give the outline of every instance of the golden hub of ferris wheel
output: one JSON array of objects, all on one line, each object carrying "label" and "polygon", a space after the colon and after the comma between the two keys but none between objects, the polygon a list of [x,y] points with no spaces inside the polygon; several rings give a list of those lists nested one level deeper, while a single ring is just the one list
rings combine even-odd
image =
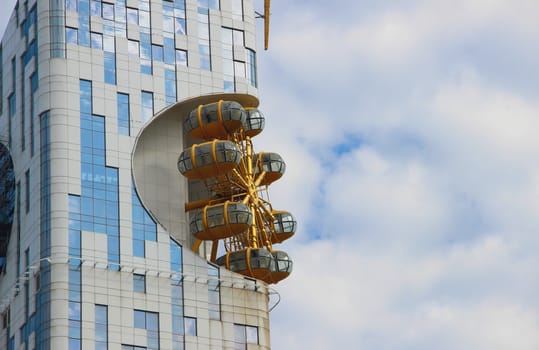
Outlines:
[{"label": "golden hub of ferris wheel", "polygon": [[[296,221],[290,213],[273,209],[271,204],[263,198],[270,184],[277,180],[285,173],[285,163],[277,153],[255,153],[251,139],[262,131],[265,123],[264,117],[256,108],[244,108],[236,101],[221,101],[204,105],[200,105],[189,114],[184,123],[184,129],[191,137],[205,140],[184,150],[178,160],[178,169],[187,179],[201,180],[212,195],[202,200],[186,203],[185,208],[190,214],[190,232],[197,238],[192,250],[197,251],[203,241],[210,241],[212,245],[210,260],[232,271],[270,283],[276,283],[288,276],[292,269],[292,262],[284,251],[273,250],[273,244],[279,244],[293,235],[296,228]],[[221,243],[225,254],[217,258],[218,249]]]}]

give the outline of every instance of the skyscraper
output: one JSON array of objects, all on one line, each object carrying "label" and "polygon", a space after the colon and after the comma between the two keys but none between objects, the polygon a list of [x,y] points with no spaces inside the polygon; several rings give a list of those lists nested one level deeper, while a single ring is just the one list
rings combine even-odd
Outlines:
[{"label": "skyscraper", "polygon": [[[234,264],[214,236],[193,236],[192,232],[215,231],[196,227],[197,219],[207,225],[206,207],[221,205],[218,199],[204,199],[209,193],[237,198],[238,189],[229,191],[205,180],[183,178],[176,167],[179,154],[196,141],[184,132],[184,119],[199,105],[221,108],[224,98],[255,112],[241,112],[242,116],[256,115],[257,96],[255,13],[253,0],[18,0],[1,43],[0,108],[0,349],[269,349],[268,284],[288,275],[292,266],[284,252],[265,253],[263,244],[279,243],[283,239],[267,237],[263,243],[255,231],[244,239],[254,244],[254,248],[242,246],[241,239],[228,237],[228,244],[245,248],[250,273]],[[261,164],[282,164],[275,154],[253,156],[249,151],[249,165],[246,171],[248,176],[284,172]],[[266,215],[276,222],[261,223],[263,230],[290,232],[295,224],[286,212],[276,211]],[[275,275],[261,275],[251,272],[266,259]],[[266,203],[251,190],[249,200],[264,211]],[[194,213],[185,212],[185,203],[203,200]],[[250,134],[241,129],[239,141],[251,147]],[[250,209],[240,216],[256,222],[258,213]],[[220,209],[227,227],[230,223],[226,211],[228,200]],[[209,260],[244,274],[233,273]],[[225,255],[220,261],[215,259],[218,250]]]}]

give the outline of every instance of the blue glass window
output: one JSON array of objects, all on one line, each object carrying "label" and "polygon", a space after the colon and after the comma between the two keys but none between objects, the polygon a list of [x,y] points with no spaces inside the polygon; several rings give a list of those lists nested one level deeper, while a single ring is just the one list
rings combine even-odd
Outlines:
[{"label": "blue glass window", "polygon": [[12,88],[13,94],[16,90],[17,74],[17,71],[16,66],[17,66],[15,57],[13,57],[11,61],[12,73]]},{"label": "blue glass window", "polygon": [[30,197],[31,199],[30,192],[30,170],[28,169],[25,173],[25,212],[28,213],[29,213],[30,207]]},{"label": "blue glass window", "polygon": [[147,74],[152,74],[153,70],[152,69],[152,47],[151,42],[150,35],[146,33],[140,33],[140,54],[141,72]]},{"label": "blue glass window", "polygon": [[66,0],[66,10],[75,11],[77,11],[77,0]]},{"label": "blue glass window", "polygon": [[142,121],[145,122],[152,118],[154,113],[153,104],[153,93],[151,92],[143,91],[141,92],[142,106]]},{"label": "blue glass window", "polygon": [[77,45],[78,43],[78,29],[74,28],[66,27],[66,42],[69,43]]},{"label": "blue glass window", "polygon": [[175,63],[175,45],[174,38],[170,38],[166,37],[164,39],[164,62],[168,65],[174,65]]},{"label": "blue glass window", "polygon": [[199,47],[200,64],[200,68],[204,70],[211,70],[211,60],[210,49],[209,45],[204,44],[200,44]]},{"label": "blue glass window", "polygon": [[8,124],[9,132],[8,130],[9,136],[9,140],[8,142],[11,149],[12,141],[12,135],[11,124],[12,120],[16,113],[16,95],[17,94],[13,93],[8,97],[8,103],[9,115]]},{"label": "blue glass window", "polygon": [[[79,261],[73,258],[69,263],[69,291],[68,314],[69,322],[68,320],[69,328],[69,350],[80,350],[81,342],[81,321],[82,317],[81,312],[81,273]],[[70,255],[72,255],[71,245],[79,244],[79,252],[80,250],[80,231],[78,231],[78,243],[72,242],[70,237]]]},{"label": "blue glass window", "polygon": [[132,211],[133,233],[133,256],[144,257],[145,255],[145,240],[157,241],[157,225],[142,205],[133,185],[132,190]]},{"label": "blue glass window", "polygon": [[177,272],[181,272],[182,270],[182,246],[174,240],[170,238],[170,249],[171,257],[170,255],[171,265],[171,270]]},{"label": "blue glass window", "polygon": [[130,135],[130,115],[129,96],[128,94],[118,93],[117,96],[117,105],[118,127],[118,133],[124,135]]},{"label": "blue glass window", "polygon": [[109,20],[114,21],[114,4],[104,3],[102,5],[102,18],[106,20]]},{"label": "blue glass window", "polygon": [[91,0],[90,5],[90,14],[93,16],[101,17],[102,15],[102,9],[101,0]]},{"label": "blue glass window", "polygon": [[78,41],[79,45],[87,47],[90,47],[90,29],[89,16],[87,15],[82,14],[79,9],[79,19],[78,32],[79,30],[78,37]]},{"label": "blue glass window", "polygon": [[105,305],[95,305],[95,350],[106,350],[108,341],[108,307]]},{"label": "blue glass window", "polygon": [[78,11],[79,15],[82,15],[88,17],[90,13],[90,5],[89,0],[79,0],[78,5]]},{"label": "blue glass window", "polygon": [[146,293],[146,276],[141,274],[134,274],[133,277],[133,288],[134,292],[145,293]]},{"label": "blue glass window", "polygon": [[140,310],[134,310],[134,328],[146,329],[147,345],[147,349],[159,349],[159,314],[155,312],[146,311]]},{"label": "blue glass window", "polygon": [[187,51],[186,51],[178,49],[176,51],[176,64],[178,65],[187,66],[188,64],[187,55]]},{"label": "blue glass window", "polygon": [[247,350],[248,348],[247,344],[259,344],[258,333],[258,327],[239,324],[234,324],[234,335],[235,349],[243,349]]},{"label": "blue glass window", "polygon": [[34,154],[35,150],[34,120],[36,116],[35,115],[37,108],[36,103],[37,105],[37,100],[35,97],[35,93],[37,90],[39,84],[38,75],[35,71],[30,77],[31,86],[30,109],[31,107],[30,120],[30,136],[31,156],[35,155]]},{"label": "blue glass window", "polygon": [[176,102],[176,74],[175,70],[165,69],[165,85],[166,105],[170,105]]},{"label": "blue glass window", "polygon": [[139,52],[139,42],[137,41],[132,40],[128,40],[128,54],[133,56],[137,56],[138,57],[140,53]]},{"label": "blue glass window", "polygon": [[200,10],[199,8],[198,18],[199,22],[198,27],[198,34],[199,38],[205,40],[206,42],[210,39],[209,24],[209,15],[207,11],[208,10]]},{"label": "blue glass window", "polygon": [[248,64],[247,73],[247,77],[253,87],[257,87],[257,81],[256,60],[256,55],[254,51],[250,49],[247,49],[248,59],[247,66]]},{"label": "blue glass window", "polygon": [[146,329],[146,312],[144,311],[138,310],[134,310],[134,327],[137,328],[142,329]]},{"label": "blue glass window", "polygon": [[92,32],[91,35],[91,47],[94,48],[102,50],[103,48],[103,35],[100,33],[96,33]]},{"label": "blue glass window", "polygon": [[184,327],[185,327],[184,331],[185,335],[194,336],[198,335],[197,334],[197,325],[196,318],[188,317],[184,317]]},{"label": "blue glass window", "polygon": [[154,61],[158,61],[162,62],[163,60],[163,46],[153,44],[152,47],[152,58]]},{"label": "blue glass window", "polygon": [[104,51],[112,53],[115,52],[115,39],[113,35],[107,34],[103,36],[103,47]]},{"label": "blue glass window", "polygon": [[144,29],[149,29],[150,27],[150,12],[147,10],[143,10],[140,6],[139,8],[139,27],[140,27]]},{"label": "blue glass window", "polygon": [[186,35],[187,30],[186,29],[186,22],[185,18],[183,18],[175,17],[174,22],[174,30],[175,34],[182,35]]},{"label": "blue glass window", "polygon": [[[174,6],[176,10],[184,10],[180,12],[182,13],[184,18],[185,18],[185,0],[174,0]],[[175,12],[175,15],[178,16],[179,16],[179,14]]]},{"label": "blue glass window", "polygon": [[211,319],[220,320],[221,303],[220,302],[220,281],[219,283],[220,275],[219,268],[211,264],[208,264],[208,304],[209,318]]},{"label": "blue glass window", "polygon": [[105,52],[104,55],[104,62],[105,66],[104,73],[104,77],[105,83],[112,84],[116,84],[116,56],[114,52]]},{"label": "blue glass window", "polygon": [[174,272],[171,278],[171,305],[173,350],[183,350],[184,321],[183,314],[183,288],[181,272],[182,272],[182,247],[174,240],[170,238],[170,257],[171,265],[170,269]]},{"label": "blue glass window", "polygon": [[127,8],[126,10],[127,14],[127,23],[137,25],[139,24],[139,18],[138,9],[131,8]]},{"label": "blue glass window", "polygon": [[163,3],[163,32],[166,33],[170,34],[174,33],[174,11],[173,4],[165,1]]},{"label": "blue glass window", "polygon": [[198,0],[198,6],[202,8],[208,8],[215,9],[219,9],[219,0]]}]

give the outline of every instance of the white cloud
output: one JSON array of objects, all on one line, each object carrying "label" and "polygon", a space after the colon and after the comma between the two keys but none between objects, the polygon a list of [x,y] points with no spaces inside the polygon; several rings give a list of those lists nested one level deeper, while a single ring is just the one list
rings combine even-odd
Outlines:
[{"label": "white cloud", "polygon": [[[281,304],[272,314],[272,346],[277,349],[363,348],[368,349],[535,349],[539,344],[539,306],[535,296],[539,291],[539,281],[536,276],[539,217],[539,167],[536,160],[539,153],[537,85],[529,81],[539,81],[539,72],[535,67],[539,28],[535,17],[539,4],[533,1],[415,1],[397,5],[368,5],[364,2],[338,2],[313,6],[286,4],[290,13],[273,22],[272,46],[267,56],[261,56],[261,97],[270,124],[288,125],[286,131],[268,128],[263,142],[280,149],[295,170],[281,179],[283,187],[272,188],[273,195],[301,210],[299,240],[293,238],[282,246],[295,260],[295,270],[291,277],[275,287],[283,294]],[[359,140],[343,153],[334,151],[350,139]],[[348,12],[333,16],[331,10],[346,8]],[[321,238],[306,240],[310,234]]]}]

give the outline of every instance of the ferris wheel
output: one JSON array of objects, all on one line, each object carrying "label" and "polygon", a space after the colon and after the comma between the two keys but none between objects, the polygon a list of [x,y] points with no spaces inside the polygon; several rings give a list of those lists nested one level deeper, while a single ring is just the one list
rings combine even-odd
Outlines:
[{"label": "ferris wheel", "polygon": [[[244,108],[237,101],[220,101],[199,106],[190,112],[184,122],[184,130],[189,136],[202,142],[194,144],[181,153],[178,160],[178,169],[187,179],[201,180],[209,195],[205,198],[185,204],[185,210],[189,212],[190,220],[189,229],[195,240],[192,250],[196,252],[204,241],[211,243],[211,261],[232,271],[270,283],[277,283],[290,275],[293,263],[286,252],[273,249],[273,245],[281,243],[294,235],[296,228],[296,221],[288,211],[274,209],[268,199],[268,187],[284,174],[286,166],[281,156],[276,153],[259,152],[255,153],[251,139],[263,131],[265,120],[261,112],[255,108]],[[217,257],[219,251],[225,252],[223,256]]]}]

